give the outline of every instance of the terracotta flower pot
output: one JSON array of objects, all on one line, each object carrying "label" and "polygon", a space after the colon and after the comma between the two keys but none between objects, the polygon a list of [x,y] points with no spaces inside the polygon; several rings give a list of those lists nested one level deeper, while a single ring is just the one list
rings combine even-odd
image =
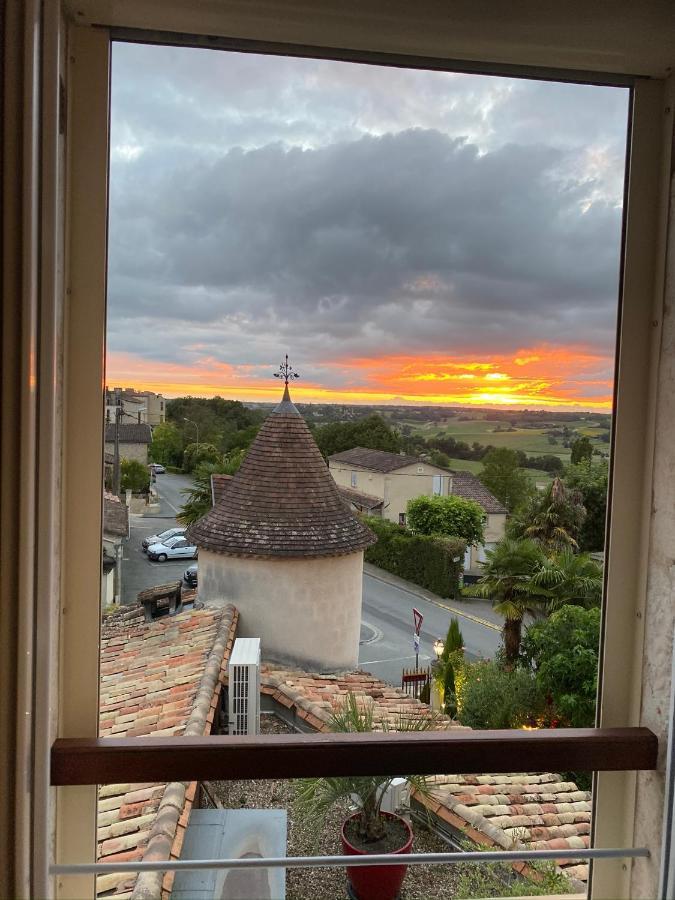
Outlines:
[{"label": "terracotta flower pot", "polygon": [[[398,895],[407,870],[407,865],[393,866],[374,866],[347,867],[347,875],[354,893],[358,900],[394,900]],[[394,854],[405,854],[410,852],[413,839],[412,829],[404,819],[392,813],[382,812],[383,817],[399,821],[404,827],[407,834],[407,841],[398,849],[390,852]],[[357,812],[343,823],[341,834],[343,850],[345,855],[368,855],[366,851],[352,844],[345,835],[345,828],[346,824],[361,815]]]}]

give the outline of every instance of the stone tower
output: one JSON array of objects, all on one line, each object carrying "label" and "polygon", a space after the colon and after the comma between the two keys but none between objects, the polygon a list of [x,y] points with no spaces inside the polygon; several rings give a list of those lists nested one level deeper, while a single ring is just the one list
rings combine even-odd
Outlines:
[{"label": "stone tower", "polygon": [[319,671],[338,671],[357,666],[361,618],[363,550],[375,541],[374,534],[353,515],[345,504],[304,420],[291,401],[287,384],[282,400],[266,420],[239,469],[214,507],[188,530],[189,536],[199,548],[199,597],[207,603],[233,603],[240,612],[239,635],[260,637],[265,658]]}]

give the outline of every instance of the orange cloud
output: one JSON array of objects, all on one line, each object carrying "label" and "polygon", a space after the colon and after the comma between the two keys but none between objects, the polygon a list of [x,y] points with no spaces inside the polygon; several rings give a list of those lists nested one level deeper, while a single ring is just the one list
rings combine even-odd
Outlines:
[{"label": "orange cloud", "polygon": [[[511,354],[474,354],[461,357],[394,355],[371,358],[336,359],[317,366],[314,380],[303,378],[293,385],[293,396],[301,402],[321,402],[379,404],[398,403],[439,405],[490,406],[566,409],[611,410],[613,359],[582,347],[559,347],[539,346],[521,349]],[[108,384],[142,387],[170,396],[191,395],[210,396],[219,395],[242,400],[274,401],[279,395],[279,384],[272,376],[276,366],[230,365],[205,356],[193,366],[170,363],[158,363],[130,354],[109,354],[107,364]]]}]

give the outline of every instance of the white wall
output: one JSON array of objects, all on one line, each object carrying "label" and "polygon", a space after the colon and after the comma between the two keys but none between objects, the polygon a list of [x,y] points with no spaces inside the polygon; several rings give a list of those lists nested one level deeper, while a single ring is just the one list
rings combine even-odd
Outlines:
[{"label": "white wall", "polygon": [[357,668],[361,617],[363,553],[359,552],[344,556],[313,559],[250,559],[227,556],[200,549],[199,558],[199,599],[210,604],[234,603],[239,612],[238,636],[261,637],[263,659],[299,666],[309,670],[329,672]]},{"label": "white wall", "polygon": [[[425,463],[416,463],[386,474],[348,465],[337,461],[329,461],[329,469],[338,485],[356,490],[383,499],[384,505],[382,517],[398,525],[400,514],[406,512],[408,500],[421,496],[432,496],[434,491],[434,475],[442,475],[442,495],[448,495],[451,491],[452,476],[447,470]],[[356,473],[356,486],[352,482],[352,473]]]}]

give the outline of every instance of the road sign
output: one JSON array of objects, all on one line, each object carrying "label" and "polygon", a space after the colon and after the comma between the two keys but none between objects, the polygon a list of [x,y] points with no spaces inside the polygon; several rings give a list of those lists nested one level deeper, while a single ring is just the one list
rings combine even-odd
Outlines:
[{"label": "road sign", "polygon": [[419,653],[420,645],[420,638],[419,634],[415,633],[413,636],[413,643],[414,651],[416,655]]},{"label": "road sign", "polygon": [[414,628],[415,634],[419,637],[424,616],[417,608],[413,608]]}]

